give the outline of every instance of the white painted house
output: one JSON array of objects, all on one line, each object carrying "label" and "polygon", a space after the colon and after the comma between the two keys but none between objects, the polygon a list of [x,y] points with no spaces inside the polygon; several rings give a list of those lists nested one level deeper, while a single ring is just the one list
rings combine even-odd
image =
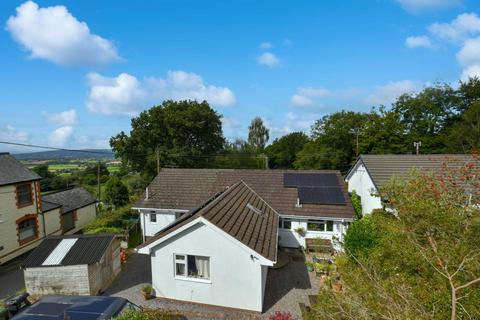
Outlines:
[{"label": "white painted house", "polygon": [[278,242],[278,213],[251,188],[241,180],[205,202],[202,206],[185,214],[138,248],[139,253],[151,255],[152,273],[152,284],[157,297],[256,311],[262,312],[268,267],[276,263]]},{"label": "white painted house", "polygon": [[361,201],[363,214],[370,214],[373,210],[382,208],[383,204],[380,194],[381,188],[391,181],[392,177],[405,178],[414,170],[425,173],[428,172],[439,172],[445,164],[451,167],[459,167],[470,161],[474,160],[471,155],[455,154],[435,154],[409,155],[402,154],[398,155],[360,155],[355,164],[347,174],[345,179],[348,184],[348,193],[355,191],[360,197]]},{"label": "white painted house", "polygon": [[[152,237],[184,214],[203,204],[208,199],[239,180],[243,180],[280,214],[279,227],[280,245],[286,247],[306,247],[306,239],[321,238],[331,240],[335,238],[342,240],[348,224],[353,221],[354,211],[350,201],[346,185],[339,171],[313,170],[304,171],[286,170],[250,170],[228,169],[166,169],[162,170],[147,188],[143,196],[134,206],[140,213],[142,231],[145,240]],[[297,232],[302,228],[304,232]],[[336,249],[340,249],[337,244]]]}]

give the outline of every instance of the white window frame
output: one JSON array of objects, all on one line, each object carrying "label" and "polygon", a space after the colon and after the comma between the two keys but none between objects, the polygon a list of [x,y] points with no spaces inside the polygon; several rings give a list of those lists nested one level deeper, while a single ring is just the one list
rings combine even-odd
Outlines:
[{"label": "white window frame", "polygon": [[[333,233],[335,229],[333,220],[307,220],[307,230],[308,232],[327,233]],[[308,228],[308,224],[311,224],[309,223],[323,224],[324,226],[323,230],[313,230]],[[330,222],[332,226],[332,230],[328,230],[328,224],[330,224]]]},{"label": "white window frame", "polygon": [[[157,223],[157,213],[155,212],[150,212],[149,215],[149,222],[154,224]],[[152,221],[152,217],[154,217],[154,221]]]},{"label": "white window frame", "polygon": [[[183,280],[197,282],[207,283],[211,283],[211,257],[209,256],[199,255],[187,254],[179,253],[175,253],[173,258],[174,264],[174,278],[179,280]],[[192,277],[187,274],[189,274],[188,269],[188,256],[197,256],[201,257],[208,258],[209,270],[209,278],[202,278]],[[177,264],[181,264],[185,266],[184,267],[185,275],[178,275],[177,272]],[[176,258],[179,256],[183,256],[184,260]]]},{"label": "white window frame", "polygon": [[[292,228],[292,220],[288,218],[284,218],[280,217],[279,220],[279,225],[280,229],[287,230],[291,230]],[[285,221],[291,222],[290,223],[290,228],[285,228]]]}]

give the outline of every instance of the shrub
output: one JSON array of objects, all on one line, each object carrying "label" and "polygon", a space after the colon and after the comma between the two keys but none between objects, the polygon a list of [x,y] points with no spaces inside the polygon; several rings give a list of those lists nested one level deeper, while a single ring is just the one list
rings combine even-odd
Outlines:
[{"label": "shrub", "polygon": [[136,310],[128,311],[120,316],[113,319],[116,320],[178,320],[184,318],[178,314],[174,314],[170,312],[157,309],[153,310],[147,309],[145,310]]},{"label": "shrub", "polygon": [[347,251],[349,253],[356,257],[360,255],[365,255],[369,253],[377,244],[380,237],[380,233],[376,225],[373,220],[372,215],[370,215],[358,220],[354,221],[349,227],[345,236],[344,244]]},{"label": "shrub", "polygon": [[361,198],[360,197],[356,192],[354,189],[351,194],[351,199],[352,205],[355,211],[355,217],[356,219],[360,219],[363,217],[362,210]]},{"label": "shrub", "polygon": [[271,320],[295,320],[296,318],[289,312],[276,311],[275,313],[271,315],[268,319]]}]

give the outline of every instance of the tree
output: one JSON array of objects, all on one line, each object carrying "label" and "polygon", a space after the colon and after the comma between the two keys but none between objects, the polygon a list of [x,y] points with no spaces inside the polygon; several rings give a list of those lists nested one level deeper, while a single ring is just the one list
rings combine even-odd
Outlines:
[{"label": "tree", "polygon": [[253,152],[258,154],[263,152],[267,143],[269,139],[269,129],[264,126],[263,121],[260,117],[255,117],[251,122],[249,128],[248,141],[248,145],[251,147]]},{"label": "tree", "polygon": [[126,205],[129,201],[129,193],[128,189],[122,182],[119,178],[115,177],[111,177],[108,181],[105,186],[105,196],[104,194],[105,201],[117,207]]},{"label": "tree", "polygon": [[300,169],[337,169],[346,172],[355,158],[357,133],[361,133],[369,118],[369,114],[350,111],[341,111],[325,116],[316,122],[312,127],[312,141],[305,144],[302,150],[297,154],[297,158],[293,165]]},{"label": "tree", "polygon": [[304,146],[309,140],[308,136],[302,132],[294,132],[276,139],[265,149],[265,153],[266,153],[269,159],[269,167],[273,169],[280,168],[292,168],[298,152],[301,151]]},{"label": "tree", "polygon": [[480,149],[480,101],[474,101],[464,112],[461,116],[460,120],[454,125],[450,129],[445,142],[449,149],[455,152],[467,153],[478,150]]},{"label": "tree", "polygon": [[[345,319],[435,319],[480,318],[480,219],[480,209],[477,205],[480,201],[480,160],[475,155],[470,163],[458,163],[446,162],[441,172],[422,174],[412,172],[410,179],[394,180],[380,191],[391,212],[378,212],[354,222],[347,231],[345,242],[346,254],[340,254],[336,260],[343,290],[337,293],[326,286],[320,292],[318,303],[313,309],[311,318]],[[372,242],[372,233],[376,235]]]},{"label": "tree", "polygon": [[222,133],[221,116],[211,108],[206,101],[200,102],[184,100],[186,101],[165,101],[160,105],[143,112],[139,116],[132,119],[131,124],[132,128],[129,135],[122,131],[110,139],[110,144],[118,158],[121,158],[124,163],[128,163],[136,171],[153,176],[157,169],[157,161],[160,166],[203,167],[213,161],[211,156],[219,153],[222,149],[225,141]]}]

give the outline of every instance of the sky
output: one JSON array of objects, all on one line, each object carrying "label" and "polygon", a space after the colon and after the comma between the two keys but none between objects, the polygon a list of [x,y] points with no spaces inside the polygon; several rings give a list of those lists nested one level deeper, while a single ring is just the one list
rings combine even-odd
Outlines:
[{"label": "sky", "polygon": [[[275,138],[293,131],[309,131],[314,121],[329,113],[341,110],[369,111],[373,106],[388,105],[401,93],[413,93],[437,81],[449,83],[454,86],[471,76],[480,75],[480,2],[472,0],[361,0],[340,1],[268,0],[208,0],[92,1],[46,0],[24,1],[2,0],[0,4],[0,141],[6,141],[66,148],[107,148],[109,138],[121,131],[129,132],[131,118],[166,99],[187,99],[206,100],[222,117],[224,134],[227,139],[246,138],[250,120],[259,115],[270,130],[271,141]],[[1,146],[0,150],[15,152],[32,150]]]}]

